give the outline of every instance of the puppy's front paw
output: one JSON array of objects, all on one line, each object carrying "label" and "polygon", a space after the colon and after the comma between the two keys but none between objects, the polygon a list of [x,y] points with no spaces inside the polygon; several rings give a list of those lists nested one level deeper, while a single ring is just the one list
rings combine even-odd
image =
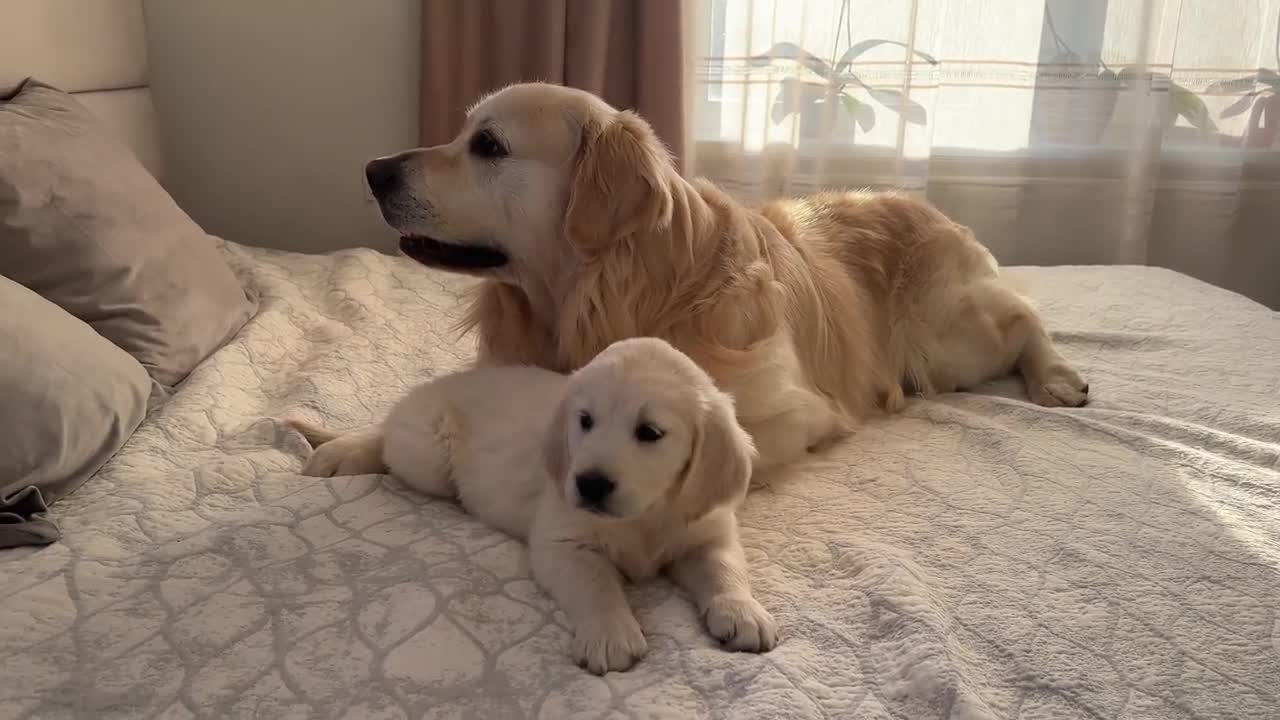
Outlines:
[{"label": "puppy's front paw", "polygon": [[711,635],[721,641],[729,650],[750,652],[767,652],[776,646],[778,637],[777,623],[768,611],[751,596],[719,595],[709,603],[706,613],[706,625]]},{"label": "puppy's front paw", "polygon": [[379,438],[375,436],[368,437],[354,434],[336,438],[316,448],[301,471],[302,475],[322,478],[327,477],[357,475],[384,472],[385,466],[381,457],[381,443]]},{"label": "puppy's front paw", "polygon": [[602,675],[610,671],[625,671],[648,652],[647,643],[639,624],[629,612],[594,618],[580,625],[575,631],[574,654],[578,664],[595,674]]},{"label": "puppy's front paw", "polygon": [[338,446],[335,440],[316,448],[306,462],[300,474],[312,477],[331,477],[338,474],[338,469],[346,455],[346,450]]}]

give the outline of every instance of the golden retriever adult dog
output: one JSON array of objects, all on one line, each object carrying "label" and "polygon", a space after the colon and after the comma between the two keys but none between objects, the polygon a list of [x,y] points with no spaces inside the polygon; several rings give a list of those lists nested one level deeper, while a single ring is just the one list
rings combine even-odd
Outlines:
[{"label": "golden retriever adult dog", "polygon": [[925,202],[894,194],[831,192],[747,210],[709,182],[682,178],[645,120],[585,92],[546,84],[522,84],[498,91],[475,106],[455,141],[371,161],[365,171],[385,221],[402,235],[401,251],[424,265],[484,278],[466,324],[478,331],[482,364],[530,364],[562,372],[581,367],[613,341],[642,335],[665,338],[691,357],[736,398],[738,417],[757,442],[761,467],[782,463],[841,433],[877,407],[895,411],[907,392],[926,395],[964,389],[1017,368],[1033,402],[1048,406],[1080,406],[1087,400],[1088,386],[1056,350],[1035,309],[1002,281],[994,258],[968,231]]},{"label": "golden retriever adult dog", "polygon": [[[533,576],[567,614],[574,629],[574,654],[578,662],[595,673],[627,669],[647,651],[646,640],[624,596],[618,572],[635,581],[664,571],[691,594],[710,633],[731,649],[758,652],[770,650],[778,640],[775,620],[751,595],[734,510],[747,491],[754,449],[750,438],[736,421],[732,402],[694,362],[662,340],[642,337],[614,343],[571,377],[529,366],[481,368],[446,376],[415,389],[390,412],[376,446],[388,470],[410,487],[431,495],[456,499],[483,522],[528,542]],[[295,423],[318,447],[304,471],[322,476],[335,473],[348,452],[323,443],[334,435]]]}]

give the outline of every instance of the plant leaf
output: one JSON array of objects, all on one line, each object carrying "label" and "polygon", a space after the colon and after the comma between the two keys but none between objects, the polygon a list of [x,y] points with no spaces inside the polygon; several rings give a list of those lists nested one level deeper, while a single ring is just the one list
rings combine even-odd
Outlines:
[{"label": "plant leaf", "polygon": [[832,70],[827,62],[792,42],[781,42],[776,44],[765,53],[751,57],[753,64],[767,64],[776,59],[788,59],[797,62],[816,74],[826,79],[831,78]]},{"label": "plant leaf", "polygon": [[771,118],[775,125],[780,125],[792,115],[820,101],[825,95],[825,86],[805,82],[797,78],[783,78],[778,92],[771,107]]},{"label": "plant leaf", "polygon": [[848,71],[843,72],[835,71],[831,79],[831,83],[836,90],[838,92],[851,85],[863,86],[864,84],[860,77],[856,74]]},{"label": "plant leaf", "polygon": [[840,99],[845,110],[855,121],[860,129],[864,132],[871,130],[875,124],[875,116],[874,109],[869,105],[860,101],[856,98],[845,93],[841,93]]},{"label": "plant leaf", "polygon": [[1230,93],[1247,92],[1253,89],[1255,85],[1259,83],[1280,89],[1280,75],[1270,69],[1262,68],[1256,74],[1227,80],[1210,83],[1206,88],[1206,93]]},{"label": "plant leaf", "polygon": [[1210,83],[1206,88],[1206,92],[1212,94],[1221,94],[1226,93],[1233,94],[1241,92],[1247,92],[1253,89],[1255,84],[1260,80],[1258,75],[1248,76]]},{"label": "plant leaf", "polygon": [[[853,60],[871,48],[886,44],[890,44],[905,48],[907,44],[897,41],[882,39],[868,39],[852,45],[841,57],[836,65],[836,72],[839,72],[850,65]],[[936,66],[939,62],[932,56],[922,51],[913,50],[913,54],[919,57]]]},{"label": "plant leaf", "polygon": [[1139,70],[1141,66],[1135,65],[1122,67],[1116,77],[1128,87],[1133,88],[1140,81],[1145,81],[1149,89],[1160,89],[1172,86],[1171,79],[1167,73],[1143,70],[1140,74]]},{"label": "plant leaf", "polygon": [[923,106],[909,98],[905,98],[905,108],[904,104],[904,96],[900,91],[894,90],[864,87],[875,100],[889,109],[901,113],[907,122],[915,124],[925,124],[927,119],[927,112]]},{"label": "plant leaf", "polygon": [[1203,100],[1194,93],[1177,85],[1170,87],[1170,101],[1171,107],[1177,114],[1186,118],[1191,125],[1204,131],[1216,131],[1217,129]]},{"label": "plant leaf", "polygon": [[1225,119],[1242,114],[1249,109],[1257,97],[1253,94],[1245,94],[1240,97],[1234,102],[1220,113],[1220,118]]}]

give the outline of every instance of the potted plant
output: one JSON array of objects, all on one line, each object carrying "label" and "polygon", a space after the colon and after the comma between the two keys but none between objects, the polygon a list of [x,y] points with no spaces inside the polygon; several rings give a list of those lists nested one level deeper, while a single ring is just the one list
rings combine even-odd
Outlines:
[{"label": "potted plant", "polygon": [[1261,69],[1255,74],[1231,80],[1212,83],[1206,91],[1227,94],[1241,94],[1238,99],[1221,112],[1220,117],[1224,119],[1237,116],[1249,111],[1249,120],[1243,135],[1242,144],[1250,148],[1270,148],[1280,136],[1280,74],[1268,69]]},{"label": "potted plant", "polygon": [[[1150,128],[1155,140],[1167,133],[1181,116],[1204,137],[1217,129],[1203,100],[1192,91],[1174,82],[1168,73],[1150,71],[1140,65],[1129,65],[1113,71],[1099,55],[1087,60],[1073,50],[1057,31],[1050,8],[1045,6],[1044,21],[1055,48],[1055,54],[1045,66],[1068,69],[1079,84],[1056,91],[1047,89],[1036,96],[1037,114],[1035,140],[1051,144],[1091,145],[1099,143],[1117,116],[1130,117],[1138,112],[1138,93],[1152,93],[1158,122]],[[1128,94],[1120,94],[1121,89],[1129,90]]]},{"label": "potted plant", "polygon": [[[1239,98],[1221,112],[1220,118],[1224,119],[1240,115],[1248,111],[1250,116],[1242,138],[1242,145],[1251,148],[1268,148],[1273,146],[1280,135],[1280,74],[1270,69],[1259,68],[1255,73],[1231,80],[1212,83],[1207,87],[1207,92],[1233,95],[1240,94]],[[1280,19],[1278,19],[1274,45],[1274,54],[1278,66],[1280,66]]]},{"label": "potted plant", "polygon": [[1127,89],[1139,92],[1162,91],[1166,94],[1162,97],[1158,96],[1157,114],[1160,124],[1152,130],[1163,137],[1173,127],[1179,117],[1185,118],[1192,127],[1199,131],[1202,139],[1207,139],[1210,133],[1216,132],[1217,128],[1203,100],[1192,91],[1174,82],[1168,73],[1147,71],[1137,66],[1127,66],[1120,70],[1117,77]]},{"label": "potted plant", "polygon": [[[852,43],[852,14],[848,0],[844,0],[838,22],[850,46],[837,58],[839,43],[833,49],[830,60],[826,60],[792,42],[779,42],[764,53],[751,58],[753,65],[768,65],[781,59],[798,65],[803,72],[783,78],[770,109],[770,117],[775,125],[780,125],[794,115],[798,115],[800,137],[810,139],[829,137],[841,130],[852,133],[855,126],[865,132],[873,128],[876,121],[876,108],[858,95],[864,95],[885,108],[902,114],[904,121],[915,124],[925,124],[927,117],[925,108],[898,90],[872,87],[852,70],[854,61],[868,50],[883,45],[908,46],[901,42],[878,38]],[[913,55],[934,66],[939,62],[927,53],[913,49]]]}]

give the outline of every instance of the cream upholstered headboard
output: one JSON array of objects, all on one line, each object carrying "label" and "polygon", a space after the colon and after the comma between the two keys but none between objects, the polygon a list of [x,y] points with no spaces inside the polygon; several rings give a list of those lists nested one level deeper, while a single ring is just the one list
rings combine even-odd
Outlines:
[{"label": "cream upholstered headboard", "polygon": [[71,93],[132,147],[147,168],[159,178],[162,173],[162,158],[156,113],[148,83],[146,28],[141,0],[0,0],[0,97],[7,97],[29,76]]}]

